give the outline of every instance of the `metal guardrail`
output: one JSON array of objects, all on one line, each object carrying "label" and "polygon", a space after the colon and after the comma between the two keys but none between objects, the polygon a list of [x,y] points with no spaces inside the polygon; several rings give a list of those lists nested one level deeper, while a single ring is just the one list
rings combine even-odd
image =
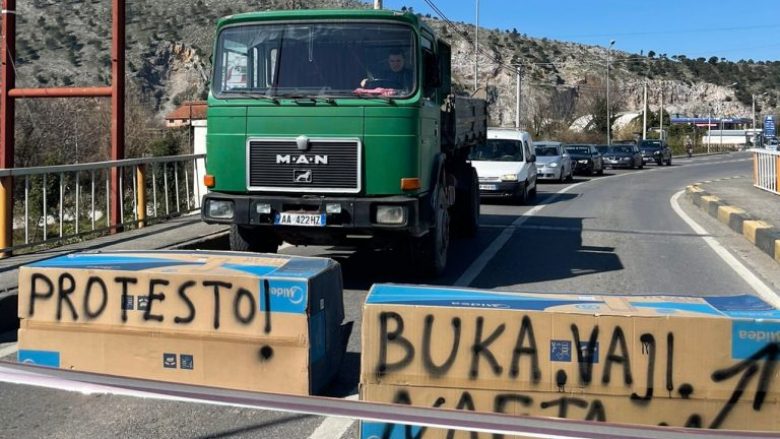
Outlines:
[{"label": "metal guardrail", "polygon": [[754,174],[754,186],[761,189],[780,195],[780,161],[780,152],[776,151],[770,151],[758,149],[753,149],[754,158],[753,162]]},{"label": "metal guardrail", "polygon": [[[202,193],[200,182],[205,153],[174,156],[150,157],[78,164],[4,169],[0,169],[0,177],[13,177],[14,203],[12,209],[14,244],[0,249],[0,253],[8,254],[13,251],[45,244],[55,244],[73,238],[131,228],[141,227],[152,222],[198,210]],[[111,202],[110,180],[113,172],[119,173],[119,192],[122,221],[118,224],[112,224],[109,213]],[[153,196],[149,204],[149,193]]]},{"label": "metal guardrail", "polygon": [[737,431],[621,424],[493,413],[399,405],[323,397],[252,392],[114,376],[0,361],[0,382],[93,394],[107,394],[267,410],[321,416],[332,416],[367,421],[488,433],[496,435],[518,435],[540,438],[573,439],[688,439],[777,438],[777,432]]}]

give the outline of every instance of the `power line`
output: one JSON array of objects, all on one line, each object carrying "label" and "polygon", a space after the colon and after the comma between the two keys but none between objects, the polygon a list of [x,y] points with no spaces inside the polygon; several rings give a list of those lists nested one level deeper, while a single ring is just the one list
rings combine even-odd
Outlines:
[{"label": "power line", "polygon": [[556,36],[556,38],[589,38],[604,37],[627,36],[667,35],[672,34],[681,34],[704,33],[727,31],[754,30],[759,29],[767,29],[780,28],[780,25],[774,24],[769,24],[765,25],[743,26],[712,28],[703,28],[683,30],[657,31],[632,32],[601,34],[590,34],[570,35]]},{"label": "power line", "polygon": [[[577,59],[559,61],[533,62],[522,61],[517,63],[524,66],[549,67],[557,69],[574,66],[595,67],[602,67],[606,59],[597,58],[597,60]],[[683,61],[664,57],[654,58],[643,56],[632,55],[624,58],[619,58],[612,60],[610,64],[619,68],[620,66],[627,67],[644,65],[649,69],[652,63],[665,62],[675,64],[683,64]],[[471,42],[470,36],[449,19],[442,9],[437,6],[433,0],[423,0],[433,11],[437,15],[444,21],[445,25],[453,31],[456,36],[458,36],[468,43]],[[516,67],[503,61],[490,52],[483,48],[483,46],[478,46],[476,50],[475,54],[483,56],[495,64],[498,68],[503,70],[512,75],[516,75]],[[755,26],[755,28],[766,27],[780,27],[780,25],[768,25],[764,26]],[[721,29],[724,30],[729,29],[734,30],[750,27],[733,27]],[[762,47],[772,47],[780,45],[780,44],[763,45]],[[686,59],[693,61],[693,55],[686,57]],[[742,48],[737,50],[743,50],[747,48]]]},{"label": "power line", "polygon": [[[468,42],[469,38],[467,34],[456,26],[432,0],[424,0],[427,5],[441,18],[445,21],[446,25],[450,27],[454,32]],[[505,63],[480,47],[478,47],[475,54],[481,54],[496,63],[501,68],[513,73],[516,71],[515,67]]]}]

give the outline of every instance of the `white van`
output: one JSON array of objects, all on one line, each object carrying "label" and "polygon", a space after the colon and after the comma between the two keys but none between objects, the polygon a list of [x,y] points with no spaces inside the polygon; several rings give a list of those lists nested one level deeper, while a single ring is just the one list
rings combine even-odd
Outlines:
[{"label": "white van", "polygon": [[508,198],[514,202],[525,203],[536,197],[537,187],[537,173],[535,164],[534,145],[531,137],[528,132],[516,129],[498,128],[488,128],[486,143],[475,147],[470,156],[471,162],[478,174],[480,194],[483,197],[499,197]]}]

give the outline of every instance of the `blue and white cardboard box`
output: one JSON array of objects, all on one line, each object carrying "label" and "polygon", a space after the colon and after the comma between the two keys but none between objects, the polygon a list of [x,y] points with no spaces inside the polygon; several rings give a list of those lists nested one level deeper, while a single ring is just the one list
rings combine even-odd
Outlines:
[{"label": "blue and white cardboard box", "polygon": [[331,259],[224,252],[182,251],[146,251],[140,252],[77,253],[46,260],[22,267],[19,274],[19,361],[100,373],[249,390],[303,394],[320,392],[337,373],[345,349],[342,339],[343,304],[340,266]]},{"label": "blue and white cardboard box", "polygon": [[[745,430],[780,431],[780,311],[755,296],[702,297],[557,294],[536,294],[392,284],[375,284],[365,300],[362,325],[361,398],[368,401],[536,416],[566,417],[583,420]],[[447,438],[446,430],[367,422],[361,425],[361,438]]]}]

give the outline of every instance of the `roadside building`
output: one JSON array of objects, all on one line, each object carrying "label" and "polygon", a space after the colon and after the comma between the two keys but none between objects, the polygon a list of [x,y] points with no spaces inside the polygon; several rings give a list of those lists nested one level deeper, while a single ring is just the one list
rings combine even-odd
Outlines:
[{"label": "roadside building", "polygon": [[[169,128],[181,128],[186,127],[188,130],[188,136],[191,154],[206,154],[207,114],[207,103],[204,101],[187,101],[165,116],[165,125]],[[197,177],[193,181],[193,189],[195,194],[206,194],[206,188],[203,184],[202,179],[205,174],[205,162],[201,160],[195,163],[199,163],[194,171]]]}]

